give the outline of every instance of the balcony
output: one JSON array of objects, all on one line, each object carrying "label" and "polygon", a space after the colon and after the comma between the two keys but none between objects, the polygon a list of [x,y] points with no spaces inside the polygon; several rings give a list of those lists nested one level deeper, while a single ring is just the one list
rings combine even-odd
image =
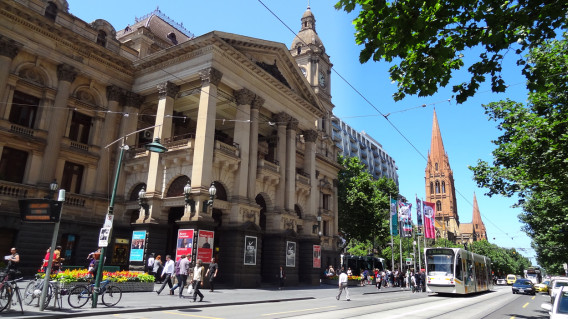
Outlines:
[{"label": "balcony", "polygon": [[6,120],[0,120],[0,130],[4,130],[24,137],[28,137],[46,139],[47,137],[47,131],[38,130],[31,128],[15,124],[10,122]]}]

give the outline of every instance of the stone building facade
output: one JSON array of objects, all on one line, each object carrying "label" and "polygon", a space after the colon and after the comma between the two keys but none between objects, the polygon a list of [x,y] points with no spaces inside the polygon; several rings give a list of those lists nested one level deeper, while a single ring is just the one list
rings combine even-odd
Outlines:
[{"label": "stone building facade", "polygon": [[[121,172],[117,184],[113,231],[107,252],[107,264],[142,270],[148,254],[175,255],[179,229],[214,232],[212,252],[220,267],[220,282],[237,287],[255,287],[275,280],[280,265],[285,265],[289,284],[319,284],[320,269],[316,264],[337,264],[339,240],[337,233],[337,149],[331,138],[330,123],[332,111],[329,73],[332,65],[315,30],[315,18],[308,7],[302,18],[301,34],[317,35],[291,45],[215,31],[196,37],[157,10],[119,32],[104,19],[88,23],[72,15],[65,0],[0,1],[0,237],[1,250],[7,252],[10,246],[17,246],[22,256],[22,268],[29,273],[37,269],[50,242],[53,225],[20,223],[17,199],[43,197],[49,194],[49,184],[54,180],[67,191],[58,241],[63,247],[67,265],[84,265],[86,255],[97,247],[99,232],[107,212],[116,171]],[[257,239],[254,263],[245,262],[245,238]],[[134,234],[143,234],[142,259],[132,258]],[[168,150],[162,154],[147,152],[143,146],[157,138]],[[208,190],[212,184],[218,189],[211,206]],[[122,166],[116,169],[121,147],[124,151]],[[184,187],[190,184],[191,194],[184,194]]]}]

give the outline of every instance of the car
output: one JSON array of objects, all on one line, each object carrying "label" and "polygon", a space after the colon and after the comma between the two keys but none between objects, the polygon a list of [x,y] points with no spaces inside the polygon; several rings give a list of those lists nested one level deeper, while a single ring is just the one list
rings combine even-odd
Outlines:
[{"label": "car", "polygon": [[508,274],[510,275],[507,275],[506,279],[507,283],[507,285],[512,285],[517,279],[516,275],[512,274]]},{"label": "car", "polygon": [[549,287],[549,292],[551,299],[551,303],[553,303],[556,295],[560,289],[564,286],[568,286],[568,278],[566,277],[562,277],[558,278],[558,277],[552,280]]},{"label": "car", "polygon": [[528,294],[535,295],[536,291],[534,285],[531,280],[527,279],[521,279],[523,278],[519,279],[518,279],[513,283],[512,288],[512,293],[515,294]]},{"label": "car", "polygon": [[536,284],[534,285],[537,292],[544,292],[544,293],[548,292],[548,286],[550,282],[549,280],[546,280],[538,284]]},{"label": "car", "polygon": [[505,279],[503,278],[499,278],[496,280],[496,284],[499,285],[507,285],[507,283]]},{"label": "car", "polygon": [[568,287],[563,286],[559,289],[556,300],[552,303],[545,303],[541,304],[541,308],[548,311],[551,319],[568,319]]}]

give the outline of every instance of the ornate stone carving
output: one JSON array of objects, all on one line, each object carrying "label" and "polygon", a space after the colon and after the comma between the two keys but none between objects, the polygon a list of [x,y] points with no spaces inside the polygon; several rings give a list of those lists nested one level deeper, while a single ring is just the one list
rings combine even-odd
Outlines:
[{"label": "ornate stone carving", "polygon": [[0,54],[1,56],[5,56],[11,59],[12,59],[17,55],[19,51],[22,46],[22,44],[1,35],[0,36]]},{"label": "ornate stone carving", "polygon": [[303,131],[304,138],[306,142],[316,142],[318,135],[317,131],[315,130],[307,130]]},{"label": "ornate stone carving", "polygon": [[223,74],[221,72],[214,68],[208,68],[201,70],[199,73],[201,78],[202,84],[203,85],[204,85],[208,83],[215,85],[216,87],[220,82]]},{"label": "ornate stone carving", "polygon": [[254,109],[258,109],[264,104],[265,100],[265,99],[257,95],[254,99],[251,105],[251,108]]},{"label": "ornate stone carving", "polygon": [[255,96],[255,94],[251,91],[245,88],[244,88],[234,92],[234,96],[238,105],[251,105],[252,102]]},{"label": "ornate stone carving", "polygon": [[289,118],[287,129],[290,130],[297,130],[299,122],[298,120],[292,117]]},{"label": "ornate stone carving", "polygon": [[140,109],[141,106],[145,98],[135,93],[129,91],[125,93],[126,97],[126,103],[125,101],[126,106],[131,106]]},{"label": "ornate stone carving", "polygon": [[256,211],[246,208],[240,208],[240,213],[242,216],[243,222],[251,222],[256,224],[256,218],[257,214]]},{"label": "ornate stone carving", "polygon": [[64,64],[60,64],[57,68],[57,76],[59,81],[64,81],[72,83],[75,79],[77,75],[77,71],[71,66]]},{"label": "ornate stone carving", "polygon": [[296,230],[296,224],[294,219],[284,218],[283,217],[283,221],[284,227],[285,229]]},{"label": "ornate stone carving", "polygon": [[180,90],[179,86],[178,86],[173,83],[169,81],[165,81],[167,82],[162,83],[157,86],[159,95],[159,99],[163,99],[167,97],[174,98]]},{"label": "ornate stone carving", "polygon": [[278,126],[283,126],[287,125],[288,121],[289,121],[290,117],[287,113],[283,112],[279,112],[279,113],[273,115],[273,119]]},{"label": "ornate stone carving", "polygon": [[122,91],[118,86],[112,85],[111,86],[107,86],[107,97],[108,101],[116,101],[116,102],[120,101],[122,95]]}]

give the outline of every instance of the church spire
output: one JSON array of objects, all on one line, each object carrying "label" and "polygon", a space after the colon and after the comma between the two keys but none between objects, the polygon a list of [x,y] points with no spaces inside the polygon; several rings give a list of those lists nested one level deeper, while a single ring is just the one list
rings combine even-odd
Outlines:
[{"label": "church spire", "polygon": [[443,143],[442,138],[440,131],[436,113],[435,108],[433,114],[432,135],[431,139],[430,156],[429,154],[430,159],[436,162],[434,159],[438,159],[438,162],[442,162],[441,160],[445,158],[446,154]]},{"label": "church spire", "polygon": [[487,239],[486,230],[480,214],[475,192],[474,191],[473,204],[473,215],[472,222],[474,229],[475,233],[477,233],[477,240],[486,239]]}]

